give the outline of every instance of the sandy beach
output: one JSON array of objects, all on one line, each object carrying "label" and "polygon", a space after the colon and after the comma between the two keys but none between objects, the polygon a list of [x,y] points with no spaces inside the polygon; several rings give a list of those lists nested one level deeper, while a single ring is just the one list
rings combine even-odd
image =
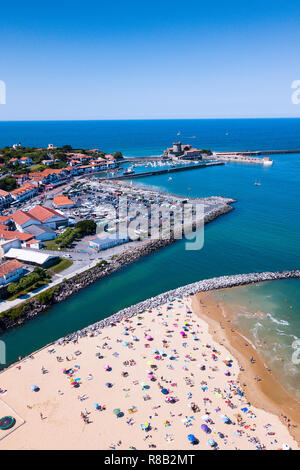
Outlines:
[{"label": "sandy beach", "polygon": [[[264,387],[265,380],[259,382],[249,374],[248,355],[230,345],[222,325],[217,332],[213,317],[211,299],[203,294],[189,298],[180,299],[100,330],[100,334],[63,345],[51,345],[14,365],[0,374],[0,404],[1,416],[9,415],[15,417],[17,425],[8,431],[0,431],[0,449],[156,449],[267,449],[298,448],[296,428],[286,426],[275,413],[273,389],[268,401]],[[252,374],[262,376],[262,370],[253,369]],[[258,367],[258,357],[250,367]],[[240,365],[245,369],[240,378]]]}]

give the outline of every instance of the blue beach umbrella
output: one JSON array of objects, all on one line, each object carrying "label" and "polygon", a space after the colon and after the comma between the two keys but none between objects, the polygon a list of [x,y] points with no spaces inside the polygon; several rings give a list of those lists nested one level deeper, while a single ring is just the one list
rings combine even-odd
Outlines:
[{"label": "blue beach umbrella", "polygon": [[169,390],[165,388],[163,388],[162,390],[161,388],[161,393],[165,395],[167,395],[169,392]]},{"label": "blue beach umbrella", "polygon": [[205,424],[203,424],[202,423],[201,428],[205,433],[209,434],[211,431],[209,427]]}]

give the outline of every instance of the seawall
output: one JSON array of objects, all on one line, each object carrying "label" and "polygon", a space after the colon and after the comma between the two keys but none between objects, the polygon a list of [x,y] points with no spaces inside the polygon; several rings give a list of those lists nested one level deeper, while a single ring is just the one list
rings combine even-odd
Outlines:
[{"label": "seawall", "polygon": [[[99,264],[71,278],[44,292],[52,291],[47,303],[43,304],[38,295],[35,296],[16,307],[13,307],[2,313],[0,317],[0,333],[5,331],[10,328],[20,326],[29,320],[44,312],[53,305],[64,300],[97,281],[114,273],[123,267],[137,261],[142,257],[147,256],[159,249],[167,246],[178,240],[172,236],[166,240],[159,239],[157,240],[149,240],[142,242],[139,247],[131,248],[120,254],[115,256],[108,264]],[[235,201],[231,199],[224,198],[224,205],[214,209],[205,214],[204,223],[206,224],[227,213],[234,209],[229,205]]]},{"label": "seawall", "polygon": [[166,303],[185,296],[190,296],[202,292],[234,287],[260,282],[287,279],[291,279],[300,278],[300,270],[293,270],[289,271],[267,272],[257,273],[241,274],[207,279],[186,285],[173,290],[168,291],[134,305],[121,310],[113,315],[91,325],[83,329],[66,336],[56,342],[60,344],[67,341],[73,341],[78,338],[92,334],[94,335],[102,328],[120,320],[125,317],[128,318],[144,312],[148,309],[154,308]]}]

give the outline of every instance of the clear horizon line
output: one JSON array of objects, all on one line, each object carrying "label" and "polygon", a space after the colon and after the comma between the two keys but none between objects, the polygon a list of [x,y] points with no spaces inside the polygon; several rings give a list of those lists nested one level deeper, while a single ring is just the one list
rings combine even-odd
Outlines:
[{"label": "clear horizon line", "polygon": [[0,123],[19,122],[83,122],[106,121],[152,121],[187,120],[229,120],[264,119],[300,119],[300,116],[261,116],[257,117],[213,117],[191,118],[111,118],[89,119],[41,119],[5,120],[0,119]]}]

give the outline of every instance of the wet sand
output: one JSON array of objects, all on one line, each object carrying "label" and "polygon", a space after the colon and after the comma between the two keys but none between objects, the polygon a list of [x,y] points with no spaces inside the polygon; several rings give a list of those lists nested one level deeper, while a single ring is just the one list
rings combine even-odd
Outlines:
[{"label": "wet sand", "polygon": [[[300,443],[300,404],[291,394],[287,392],[269,367],[259,355],[257,350],[250,340],[245,337],[236,327],[232,321],[233,316],[229,306],[222,303],[214,298],[213,292],[206,293],[202,292],[192,297],[192,306],[195,313],[209,324],[209,331],[217,342],[224,345],[238,361],[241,367],[239,378],[242,387],[249,400],[253,405],[272,413],[277,414],[283,423],[288,427],[289,431],[298,443]],[[254,362],[250,362],[250,357],[254,358]]]}]

